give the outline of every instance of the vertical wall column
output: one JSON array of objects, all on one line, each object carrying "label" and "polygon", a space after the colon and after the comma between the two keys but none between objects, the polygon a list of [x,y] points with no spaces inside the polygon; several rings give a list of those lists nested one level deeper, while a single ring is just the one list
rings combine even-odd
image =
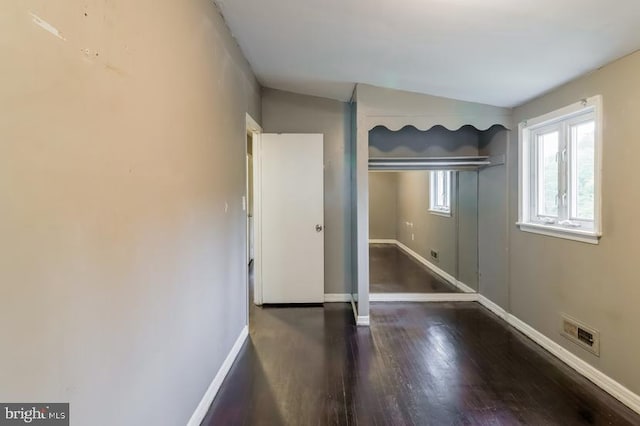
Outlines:
[{"label": "vertical wall column", "polygon": [[357,117],[356,160],[357,222],[356,226],[357,258],[357,288],[358,296],[357,303],[358,325],[369,325],[369,319],[369,207],[368,180],[368,161],[369,157],[368,140],[368,131],[363,119],[361,116]]},{"label": "vertical wall column", "polygon": [[[509,223],[508,219],[507,178],[507,166],[504,164],[480,170],[479,175],[478,235],[479,251],[479,289],[480,293],[504,309],[509,310],[508,265],[508,233]],[[482,133],[480,145],[480,154],[491,156],[507,156],[507,147],[509,135],[509,131],[498,128],[493,128]]]}]

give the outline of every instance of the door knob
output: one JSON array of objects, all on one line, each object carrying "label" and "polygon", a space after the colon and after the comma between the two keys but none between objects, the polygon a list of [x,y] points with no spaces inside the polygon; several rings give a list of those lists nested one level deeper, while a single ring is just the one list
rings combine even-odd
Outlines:
[{"label": "door knob", "polygon": [[316,232],[321,232],[323,230],[323,226],[319,224],[318,223],[315,227]]}]

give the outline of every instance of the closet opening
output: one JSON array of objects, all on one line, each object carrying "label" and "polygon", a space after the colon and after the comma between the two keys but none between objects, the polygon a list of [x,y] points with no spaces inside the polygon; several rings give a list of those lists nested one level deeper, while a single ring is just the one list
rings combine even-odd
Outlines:
[{"label": "closet opening", "polygon": [[483,141],[491,134],[504,128],[497,125],[483,132],[470,125],[453,131],[438,125],[424,132],[409,125],[395,132],[379,125],[369,132],[369,286],[370,301],[457,301],[472,300],[479,288],[479,184],[481,171],[497,165],[504,165],[504,155],[495,156],[483,149]]}]

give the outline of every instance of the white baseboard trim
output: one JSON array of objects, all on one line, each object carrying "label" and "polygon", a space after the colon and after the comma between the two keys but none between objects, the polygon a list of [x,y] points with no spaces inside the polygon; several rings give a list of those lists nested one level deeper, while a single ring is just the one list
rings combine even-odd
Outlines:
[{"label": "white baseboard trim", "polygon": [[395,245],[397,244],[397,240],[393,239],[369,239],[369,243],[372,244],[391,244]]},{"label": "white baseboard trim", "polygon": [[456,286],[457,281],[456,278],[451,275],[435,265],[410,248],[404,244],[396,240],[397,247],[406,253],[438,275],[445,279],[448,282]]},{"label": "white baseboard trim", "polygon": [[435,265],[410,248],[399,241],[394,241],[397,247],[412,257],[420,263],[425,266],[433,272],[438,275],[444,279],[449,283],[453,285],[465,293],[475,293],[475,291],[465,284],[459,281],[454,277],[450,274]]},{"label": "white baseboard trim", "polygon": [[478,301],[478,294],[472,293],[370,293],[370,301],[373,302],[473,302]]},{"label": "white baseboard trim", "polygon": [[509,323],[509,315],[506,310],[483,295],[479,294],[478,302],[499,317]]},{"label": "white baseboard trim", "polygon": [[591,365],[549,338],[536,330],[513,315],[509,315],[509,323],[514,327],[579,373],[588,379],[627,406],[636,412],[640,414],[640,396],[634,393],[623,385],[613,379]]},{"label": "white baseboard trim", "polygon": [[350,295],[351,297],[351,304],[355,322],[357,326],[369,326],[370,324],[370,316],[362,316],[358,315],[357,307],[356,302],[357,301],[355,295]]},{"label": "white baseboard trim", "polygon": [[476,290],[473,289],[464,283],[458,280],[457,279],[455,285],[464,293],[477,293]]},{"label": "white baseboard trim", "polygon": [[370,316],[358,316],[356,322],[357,326],[370,326]]},{"label": "white baseboard trim", "polygon": [[351,303],[352,311],[354,315],[354,320],[357,326],[358,318],[356,302],[352,295],[351,299]]},{"label": "white baseboard trim", "polygon": [[509,313],[501,307],[488,299],[484,296],[480,295],[478,301],[483,305],[540,346],[596,385],[634,411],[640,414],[640,395],[636,394],[621,384],[605,374],[543,334],[513,315]]},{"label": "white baseboard trim", "polygon": [[248,336],[248,326],[245,325],[219,370],[209,386],[203,397],[188,422],[186,426],[200,426],[221,386],[226,376],[231,368],[243,345]]},{"label": "white baseboard trim", "polygon": [[324,302],[327,303],[347,303],[351,302],[352,298],[351,294],[333,293],[327,293],[325,294],[324,295]]}]

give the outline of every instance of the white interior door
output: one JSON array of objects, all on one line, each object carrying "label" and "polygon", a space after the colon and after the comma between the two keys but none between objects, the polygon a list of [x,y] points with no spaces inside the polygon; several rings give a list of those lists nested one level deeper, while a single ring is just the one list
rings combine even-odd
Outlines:
[{"label": "white interior door", "polygon": [[247,223],[247,233],[248,237],[247,252],[248,264],[254,259],[254,246],[255,242],[254,229],[254,205],[254,181],[253,177],[254,171],[253,158],[252,154],[247,154],[246,168],[247,170],[247,197],[246,201]]},{"label": "white interior door", "polygon": [[323,134],[262,134],[260,159],[261,163],[261,274],[263,303],[322,303],[324,298],[324,243]]},{"label": "white interior door", "polygon": [[254,259],[254,252],[255,254],[254,246],[255,242],[254,233],[254,219],[251,215],[249,218],[249,250],[249,257],[248,255],[249,261],[255,260]]}]

